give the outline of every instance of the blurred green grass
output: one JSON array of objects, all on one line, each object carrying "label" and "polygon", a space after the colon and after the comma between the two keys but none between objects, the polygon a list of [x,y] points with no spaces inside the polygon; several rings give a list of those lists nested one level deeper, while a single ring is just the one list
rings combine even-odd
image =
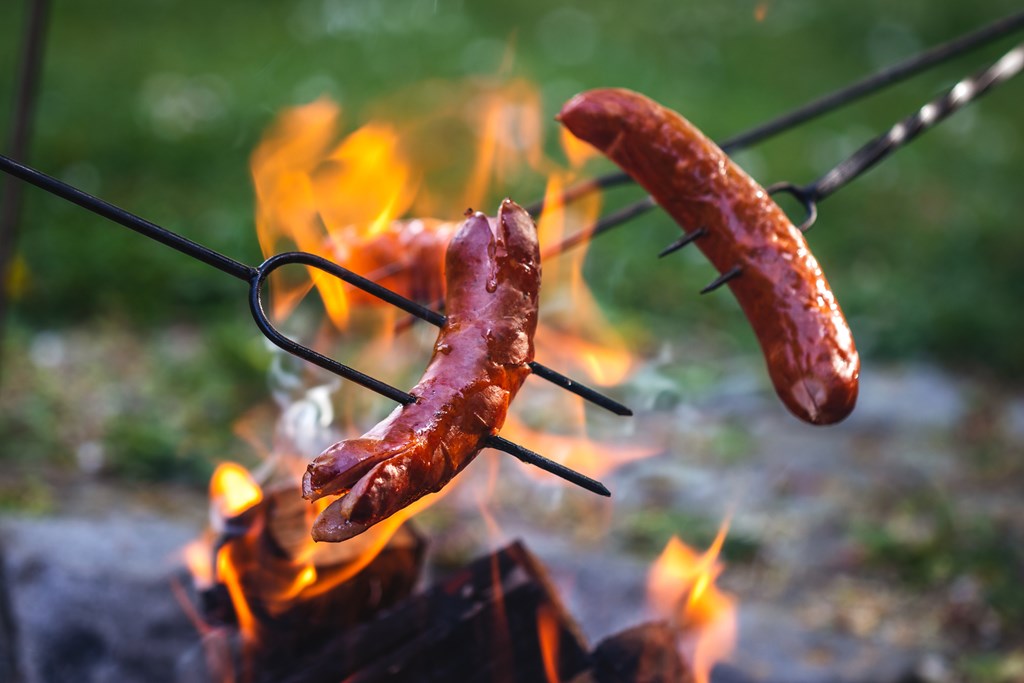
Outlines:
[{"label": "blurred green grass", "polygon": [[[632,87],[676,108],[715,138],[725,138],[914,52],[1020,9],[1012,0],[972,3],[911,1],[902,3],[650,2],[481,3],[468,0],[296,0],[274,3],[184,0],[98,1],[54,4],[30,161],[37,167],[244,262],[259,262],[247,158],[278,110],[328,94],[341,102],[351,128],[382,98],[424,80],[494,74],[508,45],[516,52],[511,73],[540,83],[546,117],[578,90],[601,86]],[[1024,284],[1020,274],[1024,125],[1024,80],[1008,84],[916,142],[824,204],[811,239],[867,358],[927,360],[1016,383],[1024,376],[1024,355],[1019,352]],[[197,382],[169,380],[186,371],[182,361],[154,374],[147,400],[188,403],[197,386],[213,383],[214,431],[252,404],[263,378],[248,349],[258,335],[249,322],[243,284],[34,189],[28,189],[21,244],[27,277],[15,305],[7,363],[21,363],[38,333],[113,324],[153,345],[170,326],[192,326],[212,350],[189,356]],[[754,352],[755,341],[730,295],[696,296],[715,273],[695,250],[660,262],[652,256],[678,233],[666,216],[653,213],[601,239],[588,253],[587,276],[613,321],[644,351],[663,338],[714,338],[723,355]],[[738,155],[759,181],[809,181],[961,76],[994,59],[1010,44],[1007,40]],[[0,130],[8,130],[24,3],[10,0],[0,10]],[[46,403],[44,391],[7,418],[8,453],[60,451],[37,403]],[[119,468],[129,476],[158,476],[174,463],[166,432],[139,434],[113,422],[108,433],[112,443],[154,452],[152,464]],[[544,179],[536,176],[493,191],[528,201],[540,196]],[[202,430],[199,407],[170,429]],[[611,208],[640,195],[633,187],[608,193]],[[143,408],[149,424],[160,423],[159,409]],[[555,123],[550,121],[548,138],[555,150]]]}]

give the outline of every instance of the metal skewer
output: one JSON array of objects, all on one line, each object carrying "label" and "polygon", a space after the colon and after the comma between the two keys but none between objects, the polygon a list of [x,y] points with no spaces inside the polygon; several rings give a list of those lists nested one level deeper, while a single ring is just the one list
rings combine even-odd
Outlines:
[{"label": "metal skewer", "polygon": [[[728,138],[717,145],[727,154],[731,154],[754,145],[907,79],[926,70],[981,47],[1024,28],[1024,12],[1018,12],[969,33],[936,46],[834,91],[772,119]],[[625,206],[543,250],[542,259],[557,256],[656,208],[657,204],[652,197],[648,196]],[[560,206],[576,201],[594,192],[634,183],[633,179],[625,172],[614,172],[583,181],[565,190],[553,200]],[[705,228],[685,234],[660,252],[660,258],[679,250],[706,234]],[[701,290],[702,294],[712,292],[743,273],[733,267]],[[526,206],[526,210],[536,218],[544,209],[547,202],[543,199]],[[398,331],[411,326],[413,319],[405,319],[395,326]],[[431,303],[438,308],[443,307],[443,300]]]},{"label": "metal skewer", "polygon": [[[938,45],[887,68],[729,138],[718,145],[727,155],[749,147],[908,78],[949,60],[1024,28],[1024,11],[996,21],[973,32]],[[599,219],[553,245],[543,248],[542,259],[557,256],[656,208],[657,204],[653,197],[647,196]],[[616,172],[589,179],[567,189],[553,199],[556,205],[563,206],[597,191],[633,183],[633,179],[625,172]],[[706,228],[700,228],[684,235],[660,252],[661,257],[679,250],[706,234]],[[743,273],[736,267],[725,272],[701,290],[702,294],[712,292]],[[536,218],[545,209],[546,203],[543,198],[524,208]],[[398,321],[396,331],[409,329],[418,315]],[[443,309],[443,298],[430,303],[433,308]]]},{"label": "metal skewer", "polygon": [[818,203],[866,172],[894,152],[965,106],[1024,70],[1024,43],[1011,50],[990,67],[960,81],[944,94],[930,101],[913,114],[903,119],[883,134],[873,139],[813,183],[801,187],[784,181],[765,188],[771,194],[783,192],[793,195],[805,208],[807,215],[798,228],[806,232],[816,222]]},{"label": "metal skewer", "polygon": [[[257,326],[269,340],[284,350],[399,403],[408,404],[417,401],[414,396],[321,354],[290,339],[278,331],[269,320],[262,306],[261,291],[264,281],[273,270],[288,264],[304,264],[331,274],[436,325],[444,325],[444,316],[421,306],[326,259],[304,252],[290,252],[272,257],[256,268],[249,266],[157,225],[123,209],[0,154],[0,169],[31,184],[150,238],[248,283],[250,308]],[[602,496],[610,496],[609,490],[599,482],[506,439],[493,435],[485,440],[486,445],[500,450]],[[544,366],[540,366],[538,375],[578,393],[585,398],[590,395],[631,415],[628,408]]]}]

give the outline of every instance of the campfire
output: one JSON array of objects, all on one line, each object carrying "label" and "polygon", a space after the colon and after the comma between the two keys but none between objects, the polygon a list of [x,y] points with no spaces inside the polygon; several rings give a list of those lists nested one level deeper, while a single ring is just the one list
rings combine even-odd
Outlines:
[{"label": "campfire", "polygon": [[[495,490],[511,476],[554,491],[559,485],[530,467],[509,468],[491,457],[435,495],[425,497],[353,539],[338,544],[314,543],[309,530],[327,499],[305,504],[296,485],[310,454],[339,436],[356,436],[372,424],[382,408],[349,387],[337,387],[341,398],[328,397],[323,377],[298,370],[288,381],[308,388],[296,401],[282,401],[276,441],[255,475],[232,463],[220,466],[210,482],[211,531],[188,547],[185,554],[200,593],[197,620],[204,635],[208,673],[213,681],[379,679],[382,671],[404,671],[407,680],[445,680],[445,671],[466,671],[467,678],[501,676],[503,666],[515,680],[558,681],[633,672],[629,680],[707,680],[715,661],[728,654],[727,639],[717,633],[734,608],[713,585],[719,568],[711,554],[700,558],[675,538],[651,572],[652,619],[664,620],[612,637],[592,651],[541,562],[517,541],[470,565],[453,579],[413,596],[431,540],[407,521],[449,495],[462,515],[469,499],[495,540],[505,537],[492,509],[505,504]],[[523,81],[505,85],[475,83],[463,86],[458,105],[425,121],[372,121],[339,138],[341,110],[326,98],[282,113],[252,156],[259,240],[267,257],[294,248],[327,258],[416,300],[431,302],[443,296],[444,252],[459,217],[450,215],[405,218],[448,205],[482,205],[499,180],[528,170],[549,173],[544,209],[536,222],[542,251],[596,220],[601,207],[598,193],[569,206],[558,200],[593,154],[563,135],[562,163],[543,154],[538,93]],[[274,324],[295,325],[320,348],[345,349],[342,355],[373,376],[408,377],[425,361],[424,334],[403,330],[397,309],[316,270],[277,271],[270,280]],[[536,357],[598,387],[621,385],[639,364],[601,313],[582,276],[585,248],[567,257],[546,259]],[[531,385],[514,405],[501,434],[596,479],[625,464],[664,451],[663,445],[611,424],[589,425],[583,398],[553,387]],[[456,182],[466,193],[446,200],[416,158],[415,139],[461,125],[478,138],[468,159],[457,165],[470,173]],[[384,636],[401,655],[356,656],[370,633],[381,638],[382,623],[418,622],[438,636],[389,627]],[[303,300],[315,289],[327,315],[302,317]],[[308,421],[310,409],[320,417],[313,433],[302,433]]]}]

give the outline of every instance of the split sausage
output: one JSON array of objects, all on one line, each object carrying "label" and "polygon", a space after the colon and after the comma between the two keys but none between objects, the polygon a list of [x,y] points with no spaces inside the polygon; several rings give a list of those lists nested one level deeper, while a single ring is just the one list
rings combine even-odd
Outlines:
[{"label": "split sausage", "polygon": [[390,416],[361,437],[334,444],[309,464],[303,483],[303,496],[311,500],[334,494],[342,496],[324,510],[313,525],[312,536],[317,541],[342,541],[357,535],[428,493],[437,492],[467,465],[483,447],[486,438],[501,429],[510,402],[530,372],[529,363],[533,360],[540,280],[540,259],[535,225],[527,212],[510,200],[504,200],[495,219],[475,212],[460,226],[449,244],[445,262],[447,320],[440,332],[430,362],[420,382],[410,392],[418,401],[397,408]]}]

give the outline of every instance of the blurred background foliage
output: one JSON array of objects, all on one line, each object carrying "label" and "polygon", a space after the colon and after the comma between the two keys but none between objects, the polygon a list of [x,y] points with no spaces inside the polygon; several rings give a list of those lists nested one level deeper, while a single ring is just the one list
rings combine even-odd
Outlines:
[{"label": "blurred background foliage", "polygon": [[[515,57],[508,76],[529,78],[540,85],[552,154],[558,146],[552,117],[563,101],[582,88],[630,86],[675,108],[720,140],[906,56],[1019,9],[1015,1],[826,3],[738,0],[719,2],[474,2],[467,0],[294,0],[271,3],[183,0],[96,1],[54,4],[30,160],[39,168],[249,264],[258,262],[248,157],[277,111],[327,94],[340,102],[351,130],[386,97],[425,80],[495,74],[510,47]],[[1018,256],[1024,252],[1021,187],[1024,175],[1024,81],[1009,83],[919,140],[825,203],[811,240],[868,359],[923,360],[1016,383],[1024,376],[1019,307],[1024,294]],[[146,349],[164,349],[172,329],[189,328],[191,352],[143,362],[144,372],[124,365],[94,371],[134,377],[150,399],[171,394],[177,417],[151,414],[152,434],[115,422],[95,437],[154,451],[154,467],[121,467],[132,476],[162,476],[174,431],[227,433],[222,424],[244,410],[261,391],[265,358],[239,282],[36,190],[28,190],[6,363],[8,397],[35,381],[22,359],[46,355],[53,339],[70,349],[69,331],[84,327],[117,330],[115,337]],[[723,355],[755,352],[756,343],[731,296],[695,294],[715,274],[696,249],[660,262],[652,256],[678,233],[666,216],[653,213],[600,240],[588,254],[588,278],[615,323],[631,334],[638,349],[652,349],[661,337],[712,339]],[[1006,40],[738,155],[757,180],[807,182],[965,74],[989,63],[1010,45]],[[32,460],[62,452],[46,423],[62,391],[57,387],[4,407],[5,454]],[[8,128],[25,2],[10,0],[0,8],[0,131]],[[544,180],[539,175],[493,191],[526,202],[541,196]],[[608,193],[609,208],[640,196],[631,188]],[[229,448],[228,437],[214,438],[209,449]]]}]

